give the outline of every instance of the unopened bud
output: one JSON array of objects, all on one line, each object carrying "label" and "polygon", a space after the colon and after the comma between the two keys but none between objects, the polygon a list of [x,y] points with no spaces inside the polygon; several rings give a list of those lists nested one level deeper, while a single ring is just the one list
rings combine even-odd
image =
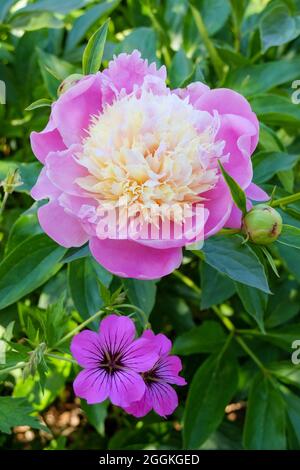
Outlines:
[{"label": "unopened bud", "polygon": [[278,238],[281,233],[282,229],[282,219],[279,213],[275,209],[270,206],[266,204],[258,204],[251,210],[245,215],[243,222],[243,229],[246,233],[249,238],[253,243],[261,245],[265,245],[269,244],[273,242]]},{"label": "unopened bud", "polygon": [[15,189],[17,187],[23,184],[20,175],[18,168],[9,172],[6,177],[0,184],[3,187],[4,193],[11,194]]},{"label": "unopened bud", "polygon": [[60,96],[64,93],[71,88],[81,80],[84,76],[80,74],[73,74],[64,79],[63,81],[58,88],[57,92],[58,96]]}]

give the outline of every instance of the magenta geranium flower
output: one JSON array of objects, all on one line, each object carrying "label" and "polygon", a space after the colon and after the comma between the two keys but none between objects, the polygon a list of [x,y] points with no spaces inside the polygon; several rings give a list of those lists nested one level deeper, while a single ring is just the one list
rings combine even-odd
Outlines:
[{"label": "magenta geranium flower", "polygon": [[141,399],[133,403],[124,409],[129,413],[137,417],[143,417],[152,409],[158,414],[163,417],[172,414],[178,405],[178,398],[174,389],[171,384],[182,386],[186,384],[186,380],[178,375],[182,368],[181,360],[176,356],[169,355],[172,345],[171,341],[163,334],[154,335],[152,331],[146,330],[141,338],[147,338],[152,342],[153,346],[158,353],[159,357],[157,361],[153,367],[142,375],[146,386],[144,394]]},{"label": "magenta geranium flower", "polygon": [[74,380],[74,391],[76,395],[86,400],[88,404],[99,403],[109,398],[113,404],[124,408],[133,402],[141,399],[144,394],[146,387],[144,380],[140,374],[150,370],[158,360],[158,355],[150,341],[145,338],[135,339],[135,327],[133,321],[129,318],[124,316],[108,315],[100,324],[99,333],[88,330],[82,331],[73,338],[71,345],[72,355],[83,369]]},{"label": "magenta geranium flower", "polygon": [[[88,242],[92,254],[98,262],[110,271],[120,276],[144,279],[154,279],[168,274],[180,265],[182,257],[182,247],[218,232],[223,227],[241,227],[241,213],[235,206],[219,169],[218,160],[222,162],[226,170],[242,187],[250,200],[266,200],[268,195],[252,183],[252,171],[251,156],[258,142],[259,127],[257,119],[246,99],[237,93],[228,89],[211,90],[199,81],[184,89],[170,90],[166,85],[165,66],[157,70],[155,65],[142,60],[138,50],[129,55],[121,54],[112,61],[107,70],[83,78],[59,97],[53,104],[49,121],[45,130],[31,133],[31,143],[34,154],[45,165],[31,194],[36,200],[49,199],[48,203],[39,208],[38,217],[43,230],[58,243],[66,247],[78,247]],[[123,217],[115,224],[110,219],[105,229],[107,210]],[[178,238],[175,232],[188,221],[192,227]],[[200,204],[203,210],[201,219],[195,218],[195,207]],[[124,235],[123,224],[125,210],[129,228]],[[118,231],[111,232],[113,224]]]}]

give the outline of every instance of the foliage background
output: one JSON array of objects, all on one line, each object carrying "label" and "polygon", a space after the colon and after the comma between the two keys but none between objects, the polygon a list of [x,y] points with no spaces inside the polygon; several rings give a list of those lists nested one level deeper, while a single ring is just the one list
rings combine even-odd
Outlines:
[{"label": "foliage background", "polygon": [[[299,191],[300,105],[292,104],[292,82],[300,78],[300,0],[195,0],[191,11],[187,0],[42,0],[30,1],[0,0],[0,77],[7,85],[7,104],[0,106],[0,179],[4,179],[18,167],[21,182],[9,196],[0,221],[1,250],[0,279],[0,442],[1,448],[66,449],[169,449],[192,448],[217,449],[300,449],[300,369],[291,360],[293,341],[300,339],[300,250],[300,201],[279,207],[285,223],[292,226],[268,251],[275,261],[272,270],[264,251],[248,243],[241,246],[241,235],[218,235],[207,241],[202,252],[187,252],[181,270],[157,282],[115,279],[91,259],[86,248],[68,251],[58,246],[41,232],[36,216],[37,206],[28,195],[40,169],[29,147],[29,132],[43,128],[49,115],[48,100],[55,100],[58,85],[69,74],[81,71],[81,58],[89,36],[111,16],[103,60],[103,67],[117,53],[139,48],[144,58],[168,66],[169,85],[174,88],[200,79],[212,87],[225,86],[239,91],[249,99],[261,122],[260,143],[253,158],[254,181],[274,195],[275,200]],[[88,407],[73,396],[71,383],[79,369],[70,362],[68,340],[56,347],[61,338],[104,306],[133,314],[139,328],[143,328],[147,317],[156,332],[162,331],[174,341],[174,352],[182,356],[185,376],[189,385],[179,390],[180,406],[168,420],[152,414],[138,421],[106,403]],[[139,310],[117,306],[125,303],[134,304]],[[42,99],[38,106],[25,110],[31,103]],[[97,320],[88,325],[96,329]]]}]

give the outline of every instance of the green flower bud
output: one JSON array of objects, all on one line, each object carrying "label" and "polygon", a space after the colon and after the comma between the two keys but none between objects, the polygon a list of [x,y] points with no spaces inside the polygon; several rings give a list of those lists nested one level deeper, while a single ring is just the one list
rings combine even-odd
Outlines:
[{"label": "green flower bud", "polygon": [[57,92],[58,96],[60,96],[72,87],[81,80],[84,76],[81,74],[73,74],[64,79],[63,81],[58,88]]},{"label": "green flower bud", "polygon": [[261,245],[265,245],[269,244],[273,242],[278,238],[281,233],[282,229],[282,219],[279,213],[275,209],[270,206],[266,204],[258,204],[251,210],[245,215],[243,222],[243,229],[249,238],[253,243]]}]

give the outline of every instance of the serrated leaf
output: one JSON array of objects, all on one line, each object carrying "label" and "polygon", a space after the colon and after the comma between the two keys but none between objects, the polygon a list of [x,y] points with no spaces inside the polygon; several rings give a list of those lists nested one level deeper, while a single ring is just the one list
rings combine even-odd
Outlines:
[{"label": "serrated leaf", "polygon": [[31,406],[25,398],[15,398],[7,396],[8,397],[0,397],[0,431],[11,435],[11,429],[16,426],[26,425],[36,429],[42,429],[46,431],[48,430],[46,426],[41,423],[37,418],[38,417],[31,416],[33,410]]}]

